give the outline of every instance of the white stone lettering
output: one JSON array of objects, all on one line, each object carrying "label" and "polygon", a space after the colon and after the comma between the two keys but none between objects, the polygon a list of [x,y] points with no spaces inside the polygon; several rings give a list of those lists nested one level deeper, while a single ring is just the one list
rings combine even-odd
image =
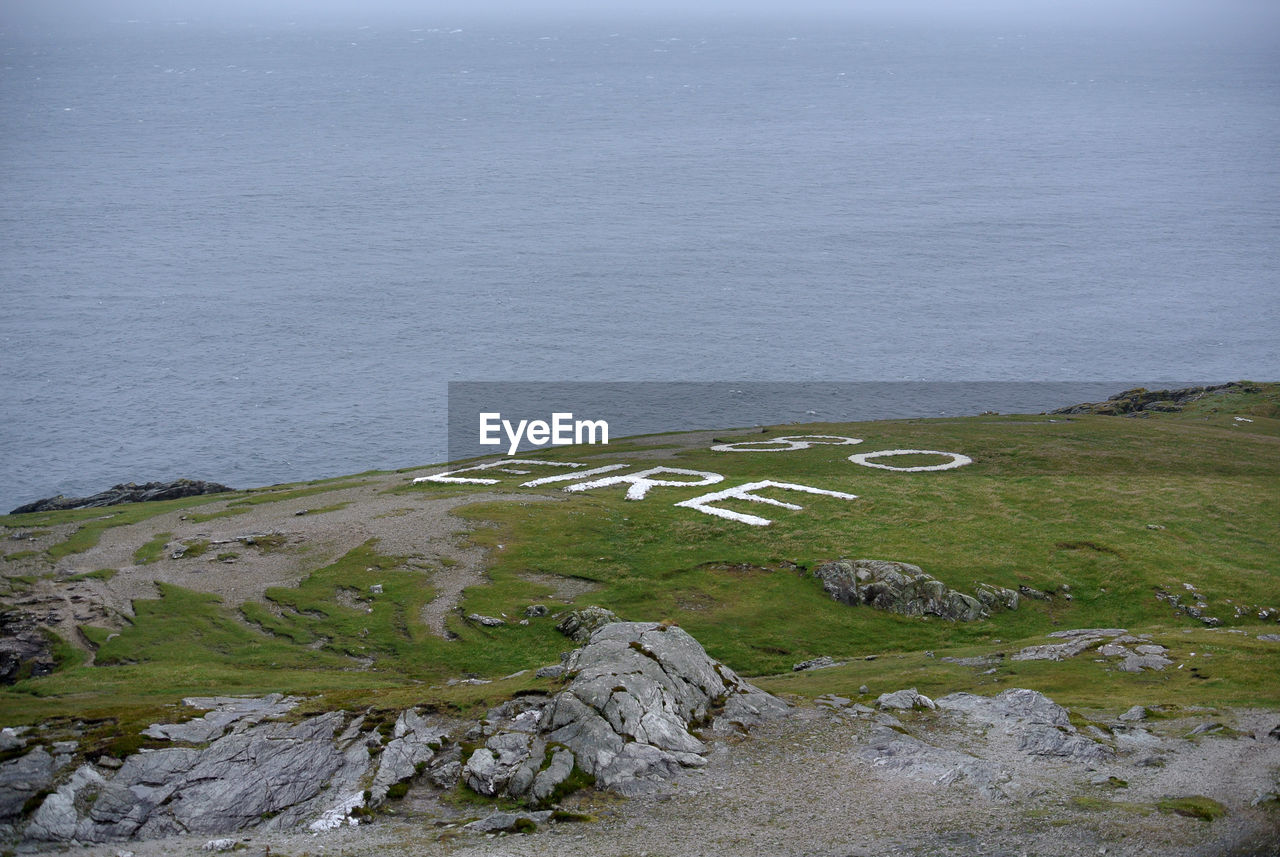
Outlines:
[{"label": "white stone lettering", "polygon": [[775,488],[835,497],[840,499],[853,500],[857,499],[857,495],[796,484],[768,480],[764,480],[710,493],[676,503],[675,506],[695,509],[708,514],[756,526],[769,526],[773,521],[762,517],[711,506],[710,504],[730,499],[738,499],[762,503],[792,510],[801,510],[802,506],[751,493],[766,488]]},{"label": "white stone lettering", "polygon": [[[490,485],[499,483],[501,479],[485,478],[459,477],[454,474],[495,469],[499,472],[514,475],[528,475],[530,471],[515,466],[543,466],[577,468],[586,467],[585,463],[562,462],[522,459],[508,459],[484,463],[412,479],[412,484],[428,482]],[[579,478],[582,474],[569,474],[566,478]],[[534,480],[536,484],[542,480]],[[617,465],[622,468],[627,465]]]},{"label": "white stone lettering", "polygon": [[[679,487],[711,485],[723,481],[724,477],[716,473],[675,468],[656,467],[634,473],[604,478],[598,480],[567,486],[564,490],[570,492],[579,492],[619,484],[629,484],[626,496],[627,500],[642,500],[652,487]],[[699,477],[696,481],[679,481],[656,479],[650,478],[659,474],[668,474]]]},{"label": "white stone lettering", "polygon": [[626,468],[631,465],[625,464],[614,464],[598,467],[587,471],[566,473],[537,479],[522,483],[520,487],[537,487],[543,485],[566,481],[577,480],[587,477]]},{"label": "white stone lettering", "polygon": [[[899,450],[887,450],[856,454],[849,457],[850,461],[863,466],[900,472],[915,472],[938,471],[953,469],[972,463],[972,459],[964,455],[958,453],[930,450],[901,449]],[[951,457],[951,460],[942,464],[908,467],[898,467],[874,462],[870,459],[902,455],[935,455]]]},{"label": "white stone lettering", "polygon": [[711,450],[721,452],[777,452],[803,450],[813,445],[852,445],[862,443],[861,439],[842,436],[806,435],[802,436],[785,436],[768,440],[739,442],[712,446]]}]

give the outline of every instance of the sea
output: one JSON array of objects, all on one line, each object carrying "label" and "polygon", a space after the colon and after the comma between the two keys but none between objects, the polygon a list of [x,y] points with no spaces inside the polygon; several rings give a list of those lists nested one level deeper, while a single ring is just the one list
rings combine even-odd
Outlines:
[{"label": "sea", "polygon": [[[1047,384],[1034,409],[1074,403],[1057,383],[1090,383],[1099,394],[1128,386],[1280,379],[1280,28],[1215,15],[1216,4],[1169,5],[1186,13],[1110,20],[1102,12],[1053,18],[733,15],[520,16],[413,13],[260,20],[152,17],[24,20],[9,5],[0,22],[0,511],[51,494],[86,495],[120,482],[200,477],[240,488],[445,460],[449,383],[684,382],[921,384],[898,416],[1007,410],[1000,385]],[[712,417],[655,397],[648,429],[720,427]],[[802,398],[759,409],[759,423],[841,418]],[[940,407],[928,391],[961,381],[988,385]]]}]

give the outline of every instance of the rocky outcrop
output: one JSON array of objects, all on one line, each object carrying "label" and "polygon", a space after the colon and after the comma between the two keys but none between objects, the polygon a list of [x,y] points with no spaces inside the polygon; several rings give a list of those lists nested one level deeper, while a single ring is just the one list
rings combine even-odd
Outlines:
[{"label": "rocky outcrop", "polygon": [[564,665],[573,679],[561,693],[542,701],[523,699],[518,707],[490,714],[490,732],[465,761],[463,779],[476,792],[545,802],[574,777],[629,795],[651,791],[661,779],[675,774],[682,766],[701,766],[707,747],[691,730],[708,725],[713,731],[744,730],[761,721],[785,713],[786,704],[740,679],[733,671],[711,659],[696,640],[678,627],[651,623],[611,623],[595,631],[586,647],[573,652]]},{"label": "rocky outcrop", "polygon": [[36,616],[22,610],[0,611],[0,684],[9,685],[21,679],[52,673],[56,667],[51,634],[44,629]]},{"label": "rocky outcrop", "polygon": [[182,744],[130,755],[122,763],[102,756],[96,764],[82,764],[67,777],[57,775],[71,763],[72,755],[51,756],[41,747],[0,767],[0,821],[17,824],[21,813],[31,816],[22,834],[28,840],[97,842],[185,833],[228,833],[255,827],[282,829],[308,825],[315,831],[347,823],[352,810],[383,801],[390,787],[431,767],[444,767],[451,760],[447,751],[438,755],[448,730],[411,709],[401,712],[384,747],[381,731],[338,710],[293,722],[280,721],[300,700],[273,694],[264,698],[206,697],[183,700],[189,706],[211,710],[202,717],[179,724],[154,724],[144,732],[148,737]]},{"label": "rocky outcrop", "polygon": [[88,497],[70,498],[61,495],[36,501],[14,509],[10,514],[104,507],[127,503],[177,499],[194,496],[230,492],[235,490],[221,484],[184,478],[169,482],[150,482],[140,485],[134,483],[118,484],[107,490]]},{"label": "rocky outcrop", "polygon": [[[941,722],[954,725],[967,735],[976,730],[985,738],[961,742],[964,749],[937,745],[911,734],[901,721],[883,713],[874,715],[878,722],[857,755],[887,774],[923,779],[940,786],[966,781],[983,796],[996,801],[1019,797],[1022,789],[1013,772],[1009,752],[1018,752],[1031,756],[1053,757],[1090,766],[1113,758],[1113,749],[1077,732],[1070,722],[1067,711],[1042,694],[1028,689],[1011,689],[991,698],[956,692],[933,701],[911,689],[882,695],[876,705],[882,710],[936,709],[945,716]],[[1001,736],[994,744],[1011,744],[1006,751],[996,750],[987,758],[976,754],[991,749],[994,735]],[[920,714],[936,725],[935,714]],[[956,744],[954,737],[946,743]]]},{"label": "rocky outcrop", "polygon": [[1100,403],[1083,403],[1058,409],[1050,412],[1054,415],[1094,414],[1103,415],[1138,416],[1148,412],[1175,412],[1194,402],[1212,394],[1235,390],[1250,391],[1250,386],[1235,382],[1225,384],[1189,387],[1180,389],[1151,391],[1140,387],[1124,391]]},{"label": "rocky outcrop", "polygon": [[1080,734],[1070,722],[1067,710],[1036,690],[1014,688],[1003,692],[995,697],[984,697],[966,693],[955,693],[936,699],[938,709],[959,713],[977,724],[1000,728],[1017,739],[1019,750],[1030,755],[1067,757],[1089,762],[1102,761],[1114,754],[1110,748]]},{"label": "rocky outcrop", "polygon": [[293,723],[271,722],[220,738],[203,748],[173,747],[131,755],[113,776],[92,765],[83,765],[37,809],[25,834],[36,840],[99,842],[129,837],[148,838],[179,833],[221,833],[262,825],[269,828],[293,827],[309,821],[352,793],[362,796],[362,780],[372,761],[358,722],[344,729],[344,714],[332,712]]},{"label": "rocky outcrop", "polygon": [[[466,759],[446,723],[412,709],[401,711],[392,724],[336,711],[294,720],[299,699],[273,694],[263,698],[193,697],[183,702],[206,713],[181,723],[153,724],[143,734],[172,745],[139,752],[120,762],[105,756],[74,765],[75,742],[54,743],[52,753],[40,746],[0,765],[0,824],[28,840],[83,843],[195,833],[224,834],[254,828],[281,829],[305,826],[317,831],[349,823],[366,808],[403,795],[416,776],[447,789],[461,781],[478,793],[549,805],[562,793],[593,783],[627,794],[642,793],[684,766],[702,765],[707,747],[694,730],[739,731],[787,711],[786,704],[751,685],[708,656],[696,640],[678,627],[649,623],[612,623],[597,629],[586,646],[568,654],[564,666],[570,681],[559,694],[522,696],[500,705],[466,734]],[[475,830],[499,830],[546,821],[541,813],[526,813],[515,819],[490,819]],[[23,751],[27,742],[20,730],[1,730],[0,751]]]},{"label": "rocky outcrop", "polygon": [[824,590],[836,600],[852,606],[865,605],[905,615],[916,616],[934,615],[954,621],[972,621],[989,615],[989,610],[999,608],[1016,609],[1020,597],[1014,591],[983,584],[979,585],[977,598],[952,589],[914,565],[900,562],[864,559],[842,560],[820,565],[812,574],[822,582]]},{"label": "rocky outcrop", "polygon": [[1136,636],[1130,635],[1124,629],[1112,628],[1067,630],[1049,633],[1049,638],[1063,638],[1066,642],[1028,646],[1011,656],[1013,661],[1044,660],[1062,661],[1090,650],[1107,659],[1118,658],[1117,668],[1124,672],[1140,672],[1144,670],[1161,670],[1173,663],[1166,655],[1169,650],[1164,646],[1152,643],[1147,635]]}]

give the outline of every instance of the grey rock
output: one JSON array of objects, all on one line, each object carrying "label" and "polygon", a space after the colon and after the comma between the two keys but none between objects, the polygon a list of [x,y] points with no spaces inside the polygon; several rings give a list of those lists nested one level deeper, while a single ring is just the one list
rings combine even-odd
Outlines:
[{"label": "grey rock", "polygon": [[0,611],[0,684],[9,685],[23,678],[49,675],[56,667],[56,660],[53,654],[53,634],[45,629],[37,615],[20,609]]},{"label": "grey rock", "polygon": [[449,731],[443,726],[436,724],[411,709],[401,712],[393,728],[392,737],[378,757],[378,768],[370,789],[372,802],[376,803],[383,800],[391,786],[416,775],[419,765],[428,765]]},{"label": "grey rock", "polygon": [[26,731],[27,727],[20,727],[16,728],[6,727],[0,730],[0,752],[8,752],[25,747],[28,740],[21,735]]},{"label": "grey rock", "polygon": [[859,690],[858,691],[860,695],[868,695],[870,692],[869,686],[865,684],[859,686]]},{"label": "grey rock", "polygon": [[997,663],[999,658],[995,656],[959,657],[945,656],[939,659],[942,662],[971,667],[975,667],[990,666]]},{"label": "grey rock", "polygon": [[32,839],[92,842],[131,837],[146,838],[174,833],[223,833],[261,825],[270,828],[290,828],[322,816],[341,803],[345,810],[363,801],[363,781],[371,763],[363,734],[349,729],[336,738],[345,718],[341,712],[333,712],[293,723],[266,722],[224,735],[202,748],[174,747],[131,755],[109,781],[91,766],[84,766],[43,803],[25,833]]},{"label": "grey rock", "polygon": [[933,709],[937,707],[932,699],[919,693],[915,687],[883,694],[876,699],[876,708],[882,710],[898,710]]},{"label": "grey rock", "polygon": [[828,656],[820,656],[820,657],[800,662],[792,666],[792,671],[805,671],[819,669],[836,666],[837,662],[832,658]]},{"label": "grey rock", "polygon": [[235,839],[231,838],[219,838],[207,841],[202,847],[202,850],[213,852],[225,852],[233,850],[237,844]]},{"label": "grey rock", "polygon": [[860,559],[829,562],[820,566],[812,574],[822,582],[824,590],[836,600],[851,606],[866,605],[905,615],[935,615],[955,621],[972,621],[986,616],[987,612],[977,598],[951,589],[916,566],[894,561]]},{"label": "grey rock", "polygon": [[1105,657],[1126,657],[1132,654],[1130,650],[1121,645],[1111,642],[1098,646],[1097,653]]},{"label": "grey rock", "polygon": [[527,606],[523,614],[527,617],[532,618],[544,617],[549,614],[549,610],[545,605],[539,604],[534,604]]},{"label": "grey rock", "polygon": [[1022,752],[1032,755],[1062,756],[1093,762],[1104,760],[1112,755],[1110,748],[1079,734],[1071,724],[1067,710],[1037,691],[1015,688],[990,698],[964,693],[949,694],[935,701],[939,709],[960,713],[980,723],[1000,727],[1007,733],[1017,738]]},{"label": "grey rock", "polygon": [[557,630],[579,643],[586,643],[590,638],[593,632],[604,626],[620,621],[613,612],[601,607],[592,605],[570,613],[557,624]]},{"label": "grey rock", "polygon": [[447,789],[454,787],[461,779],[462,763],[458,760],[451,760],[429,769],[428,776],[431,782],[440,788]]},{"label": "grey rock", "polygon": [[1133,673],[1140,672],[1145,669],[1156,670],[1162,670],[1167,666],[1171,665],[1172,661],[1160,655],[1150,655],[1128,654],[1119,666],[1119,670]]},{"label": "grey rock", "polygon": [[979,793],[988,799],[999,800],[1012,796],[1011,776],[997,764],[957,751],[933,746],[913,736],[903,734],[890,726],[882,725],[874,728],[866,744],[857,753],[877,770],[890,775],[904,776],[942,785],[949,785],[966,780],[978,789]]},{"label": "grey rock", "polygon": [[1011,656],[1011,660],[1017,661],[1036,660],[1049,660],[1058,661],[1073,657],[1102,641],[1100,637],[1079,636],[1071,639],[1064,643],[1040,645],[1027,647]]},{"label": "grey rock", "polygon": [[467,620],[473,623],[486,627],[498,627],[507,624],[503,619],[473,613],[467,616]]},{"label": "grey rock", "polygon": [[552,813],[548,811],[536,812],[513,812],[497,811],[483,818],[465,825],[464,829],[478,833],[514,832],[518,821],[525,820],[538,824],[545,824],[550,818]]},{"label": "grey rock", "polygon": [[815,704],[819,706],[838,710],[851,704],[851,699],[832,694],[826,694],[815,699]]},{"label": "grey rock", "polygon": [[974,594],[988,611],[1000,608],[1008,610],[1017,610],[1020,603],[1020,594],[1015,590],[984,583],[979,583]]},{"label": "grey rock", "polygon": [[18,818],[27,800],[39,792],[49,789],[53,783],[56,772],[55,759],[43,747],[37,747],[20,757],[0,764],[0,822],[10,822]]},{"label": "grey rock", "polygon": [[209,709],[209,713],[180,724],[153,724],[141,733],[153,738],[184,743],[201,744],[222,736],[233,727],[238,732],[265,719],[277,717],[286,713],[296,706],[302,699],[274,693],[262,698],[223,697],[190,697],[183,700],[184,705],[199,709]]},{"label": "grey rock", "polygon": [[478,793],[545,800],[576,766],[596,779],[597,785],[629,795],[650,792],[659,781],[684,767],[702,765],[707,746],[689,731],[693,724],[708,725],[719,731],[744,731],[759,722],[785,713],[787,705],[745,682],[729,669],[709,658],[696,640],[677,627],[650,623],[614,623],[598,627],[586,646],[571,653],[564,667],[575,677],[563,691],[546,701],[522,702],[526,709],[490,712],[490,722],[501,721],[495,733],[465,761],[461,777]]},{"label": "grey rock", "polygon": [[1051,638],[1057,638],[1072,639],[1081,637],[1110,638],[1118,637],[1127,634],[1127,630],[1118,628],[1092,628],[1090,629],[1072,629],[1052,632],[1046,635]]},{"label": "grey rock", "polygon": [[566,674],[567,670],[562,664],[555,664],[539,668],[536,672],[536,676],[542,678],[561,678]]},{"label": "grey rock", "polygon": [[1259,634],[1256,639],[1268,642],[1280,642],[1280,634]]},{"label": "grey rock", "polygon": [[1117,717],[1120,722],[1135,722],[1147,719],[1148,713],[1147,709],[1140,705],[1135,705]]},{"label": "grey rock", "polygon": [[134,483],[118,484],[104,492],[83,498],[68,498],[62,495],[33,502],[14,509],[11,514],[32,512],[104,507],[118,504],[173,499],[208,494],[230,492],[235,490],[224,485],[199,480],[179,479],[169,483],[151,482],[140,485]]},{"label": "grey rock", "polygon": [[1113,738],[1117,750],[1123,753],[1148,752],[1155,748],[1160,746],[1161,742],[1160,738],[1141,728],[1134,727],[1126,729],[1118,729],[1113,732]]}]

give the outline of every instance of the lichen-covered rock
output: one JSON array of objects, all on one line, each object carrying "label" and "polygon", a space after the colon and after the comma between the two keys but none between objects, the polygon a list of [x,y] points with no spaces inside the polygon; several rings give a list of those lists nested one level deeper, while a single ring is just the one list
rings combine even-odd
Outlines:
[{"label": "lichen-covered rock", "polygon": [[891,561],[860,559],[829,562],[820,566],[812,573],[821,581],[824,588],[834,599],[851,606],[865,605],[905,615],[921,616],[934,615],[957,621],[973,621],[989,614],[980,600],[952,589],[914,565]]},{"label": "lichen-covered rock", "polygon": [[586,643],[590,638],[593,632],[606,625],[620,621],[618,617],[613,612],[601,607],[592,605],[570,613],[562,619],[556,626],[558,631],[578,643]]}]

